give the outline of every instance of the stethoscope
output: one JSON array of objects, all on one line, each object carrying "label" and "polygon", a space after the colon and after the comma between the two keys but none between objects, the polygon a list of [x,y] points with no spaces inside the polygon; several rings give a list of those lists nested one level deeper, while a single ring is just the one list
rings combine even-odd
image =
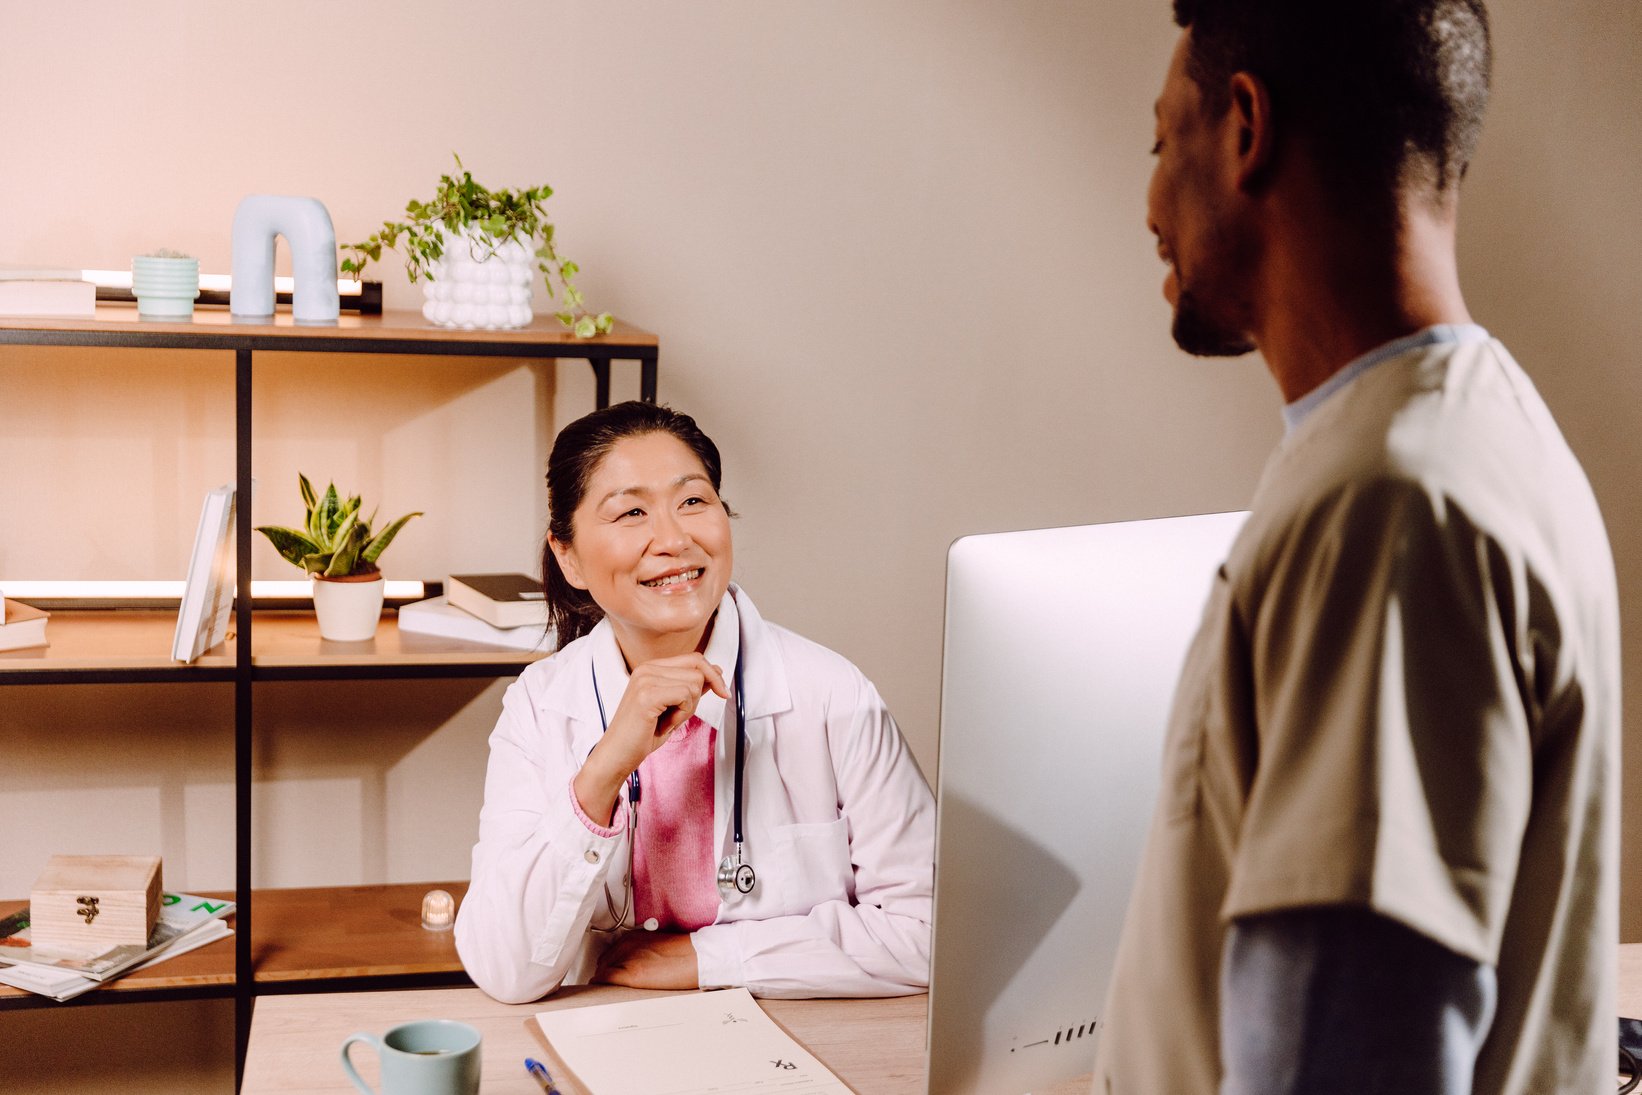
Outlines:
[{"label": "stethoscope", "polygon": [[[746,745],[746,721],[743,682],[744,650],[738,636],[738,647],[733,683],[736,711],[735,781],[733,795],[733,852],[721,859],[717,873],[717,883],[721,893],[728,897],[748,894],[755,888],[757,877],[753,867],[745,861],[743,831],[743,794]],[[636,767],[629,775],[627,801],[628,823],[627,869],[623,879],[624,903],[620,915],[616,914],[613,903],[606,890],[606,905],[614,923],[613,932],[622,927],[631,911],[633,849],[638,837],[639,811],[642,789],[639,772]],[[608,723],[597,680],[596,665],[590,661],[592,684],[601,722],[601,733],[608,731]]]}]

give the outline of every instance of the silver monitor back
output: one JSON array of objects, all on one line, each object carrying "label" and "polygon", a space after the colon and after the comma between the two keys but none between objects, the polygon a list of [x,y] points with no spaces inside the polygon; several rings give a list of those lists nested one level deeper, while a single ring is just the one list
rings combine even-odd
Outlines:
[{"label": "silver monitor back", "polygon": [[1227,513],[964,537],[953,544],[948,555],[939,760],[935,914],[928,1046],[930,1095],[1020,1095],[1091,1071],[1118,940],[1157,792],[1165,719],[1185,652],[1199,622],[1212,580],[1246,514]]}]

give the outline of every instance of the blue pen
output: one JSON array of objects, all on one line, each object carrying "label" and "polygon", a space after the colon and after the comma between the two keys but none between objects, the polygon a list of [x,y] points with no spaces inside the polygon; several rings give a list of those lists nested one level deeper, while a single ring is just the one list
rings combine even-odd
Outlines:
[{"label": "blue pen", "polygon": [[548,1095],[561,1095],[547,1069],[538,1061],[532,1058],[526,1058],[524,1064],[527,1071],[538,1083],[542,1091]]}]

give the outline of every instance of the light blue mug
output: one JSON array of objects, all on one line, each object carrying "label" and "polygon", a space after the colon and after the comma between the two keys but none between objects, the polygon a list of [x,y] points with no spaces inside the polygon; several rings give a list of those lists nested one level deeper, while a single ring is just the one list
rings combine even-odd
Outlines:
[{"label": "light blue mug", "polygon": [[358,1073],[349,1055],[350,1046],[359,1042],[371,1044],[377,1049],[380,1060],[381,1095],[477,1095],[481,1081],[480,1032],[468,1024],[447,1020],[424,1020],[400,1024],[387,1031],[381,1038],[365,1033],[354,1033],[343,1042],[340,1052],[343,1070],[364,1095],[375,1095]]}]

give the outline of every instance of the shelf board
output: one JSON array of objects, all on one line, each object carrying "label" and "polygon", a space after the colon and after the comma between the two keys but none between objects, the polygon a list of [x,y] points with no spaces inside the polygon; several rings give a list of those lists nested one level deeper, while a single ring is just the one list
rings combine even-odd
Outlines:
[{"label": "shelf board", "polygon": [[425,931],[419,923],[422,898],[430,889],[445,889],[460,903],[469,885],[466,881],[257,891],[254,897],[252,954],[258,983],[462,973],[452,931]]},{"label": "shelf board", "polygon": [[232,673],[234,656],[231,642],[208,651],[190,667],[173,661],[170,655],[176,621],[176,611],[139,609],[63,610],[52,610],[45,631],[50,646],[0,652],[0,682],[15,674],[140,671],[165,676],[213,671],[220,680]]},{"label": "shelf board", "polygon": [[[378,980],[398,986],[464,978],[452,931],[430,932],[419,926],[422,895],[432,888],[445,889],[460,902],[468,886],[467,881],[317,888],[257,890],[253,895],[253,961],[258,992],[301,988],[304,983]],[[111,981],[74,1002],[133,1002],[169,996],[231,996],[234,986],[235,939],[230,937]],[[59,1006],[45,998],[0,984],[0,1009],[24,1006]],[[0,902],[0,917],[23,907],[25,901]]]},{"label": "shelf board", "polygon": [[133,304],[99,304],[93,318],[51,317],[0,317],[0,343],[21,344],[386,353],[456,354],[478,356],[530,356],[654,360],[660,346],[656,335],[616,319],[610,334],[579,340],[552,315],[537,315],[527,327],[508,330],[464,330],[435,326],[415,310],[387,310],[378,315],[345,314],[329,323],[297,323],[289,310],[270,317],[234,317],[225,307],[197,307],[191,319],[182,321],[142,319]]},{"label": "shelf board", "polygon": [[[80,678],[91,684],[112,680],[229,680],[234,676],[237,651],[234,635],[187,666],[170,658],[175,611],[140,609],[84,610],[53,610],[46,629],[50,646],[0,652],[0,683],[59,683]],[[253,671],[269,677],[314,675],[365,676],[423,670],[435,675],[479,673],[510,674],[547,655],[547,650],[523,651],[416,633],[400,633],[393,611],[385,613],[374,639],[343,644],[320,639],[312,612],[292,610],[259,611],[254,618]]]},{"label": "shelf board", "polygon": [[312,611],[275,610],[258,612],[253,623],[253,663],[259,670],[268,669],[430,667],[513,667],[515,671],[549,654],[548,650],[524,651],[399,630],[393,613],[385,614],[373,639],[360,642],[332,642],[320,638]]}]

